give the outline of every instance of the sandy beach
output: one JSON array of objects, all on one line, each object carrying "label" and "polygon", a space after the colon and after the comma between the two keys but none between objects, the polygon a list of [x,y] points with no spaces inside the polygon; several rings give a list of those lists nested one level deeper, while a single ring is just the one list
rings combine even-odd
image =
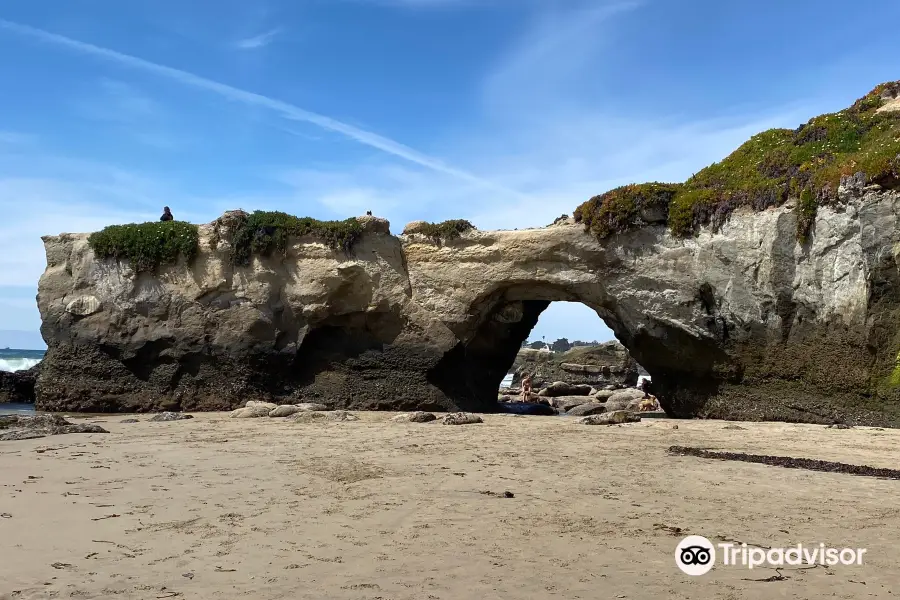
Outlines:
[{"label": "sandy beach", "polygon": [[[107,434],[76,434],[0,443],[0,598],[120,598],[387,599],[658,598],[868,598],[900,595],[900,517],[897,512],[900,481],[668,455],[672,444],[759,454],[789,455],[896,469],[900,431],[858,428],[844,430],[808,425],[655,419],[619,426],[585,426],[563,417],[486,416],[483,424],[455,426],[390,422],[391,413],[358,413],[361,421],[300,424],[280,419],[231,419],[224,413],[205,413],[185,421],[122,423],[123,415],[87,418],[111,431]],[[717,566],[706,575],[691,578],[675,567],[675,547],[685,535],[702,535],[715,542],[731,540],[768,547],[819,545],[868,549],[863,565],[782,569]]]}]

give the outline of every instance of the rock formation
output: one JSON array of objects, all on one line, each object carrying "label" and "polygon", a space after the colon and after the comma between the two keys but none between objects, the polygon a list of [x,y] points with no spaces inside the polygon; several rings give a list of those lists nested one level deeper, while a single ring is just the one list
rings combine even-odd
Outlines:
[{"label": "rock formation", "polygon": [[[577,301],[594,309],[652,378],[651,391],[669,415],[900,425],[900,320],[900,197],[895,180],[883,176],[876,185],[864,175],[843,178],[834,200],[807,211],[808,193],[771,205],[729,207],[726,217],[698,226],[690,237],[672,230],[664,210],[639,209],[640,226],[607,233],[617,214],[603,204],[603,236],[572,219],[543,228],[512,231],[480,231],[454,226],[445,238],[418,225],[395,237],[384,220],[361,216],[351,233],[358,238],[336,250],[314,235],[278,236],[279,251],[268,246],[274,227],[241,228],[250,216],[236,211],[200,228],[196,254],[151,270],[136,271],[131,261],[97,257],[83,233],[44,237],[48,266],[40,281],[38,301],[48,348],[36,386],[37,408],[46,410],[135,411],[234,409],[248,400],[279,403],[324,402],[331,408],[485,412],[497,410],[497,389],[542,311],[553,301]],[[231,261],[240,234],[268,252],[256,252],[244,263]]]},{"label": "rock formation", "polygon": [[524,348],[518,351],[512,370],[514,374],[512,385],[518,386],[524,373],[532,373],[534,386],[539,387],[551,382],[559,381],[596,387],[611,385],[615,387],[636,385],[639,374],[639,367],[623,345],[614,341],[595,346],[579,347],[564,353],[555,353],[548,350],[539,350]]},{"label": "rock formation", "polygon": [[0,371],[0,403],[34,403],[35,399],[35,383],[41,365],[40,363],[28,369],[10,372]]}]

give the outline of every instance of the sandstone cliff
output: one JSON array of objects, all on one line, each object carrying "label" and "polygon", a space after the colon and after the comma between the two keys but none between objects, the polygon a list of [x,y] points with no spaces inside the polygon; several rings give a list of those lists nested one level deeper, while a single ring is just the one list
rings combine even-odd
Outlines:
[{"label": "sandstone cliff", "polygon": [[[670,415],[900,425],[898,302],[900,298],[900,113],[879,112],[900,94],[900,83],[879,87],[844,113],[822,116],[795,130],[765,132],[684,184],[632,186],[590,200],[571,218],[545,228],[515,231],[476,231],[460,220],[439,226],[415,223],[399,236],[391,235],[386,221],[368,217],[330,225],[229,213],[196,231],[182,223],[168,231],[176,263],[147,268],[161,257],[135,254],[137,262],[97,256],[83,233],[44,237],[48,266],[40,281],[38,302],[48,349],[36,386],[36,408],[50,410],[230,409],[247,400],[324,401],[335,408],[494,411],[497,388],[541,312],[553,301],[579,301],[593,308],[652,377],[652,390]],[[119,251],[110,237],[104,251]]]},{"label": "sandstone cliff", "polygon": [[791,203],[761,212],[739,211],[716,234],[706,229],[693,239],[677,239],[662,225],[651,225],[601,242],[574,223],[521,231],[471,231],[443,243],[417,234],[391,236],[384,221],[363,218],[365,231],[349,256],[311,239],[292,239],[285,257],[254,257],[249,267],[234,266],[227,260],[233,214],[200,228],[200,250],[193,262],[162,267],[157,274],[135,273],[127,262],[96,258],[82,233],[44,237],[49,266],[40,281],[38,299],[48,351],[37,383],[37,409],[101,411],[230,409],[247,400],[318,399],[346,409],[492,410],[498,385],[543,309],[553,300],[580,301],[595,309],[652,377],[654,390],[664,408],[672,415],[900,423],[900,405],[890,378],[900,344],[897,322],[900,193],[865,190],[848,181],[840,205],[818,210],[813,241],[802,247],[795,239],[796,216]]}]

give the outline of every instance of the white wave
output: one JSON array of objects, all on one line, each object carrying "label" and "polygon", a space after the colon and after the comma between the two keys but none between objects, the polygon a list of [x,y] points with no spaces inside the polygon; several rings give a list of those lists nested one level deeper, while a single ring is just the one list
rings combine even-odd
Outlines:
[{"label": "white wave", "polygon": [[5,359],[0,359],[0,371],[11,372],[28,369],[39,363],[41,359],[29,358],[9,358]]}]

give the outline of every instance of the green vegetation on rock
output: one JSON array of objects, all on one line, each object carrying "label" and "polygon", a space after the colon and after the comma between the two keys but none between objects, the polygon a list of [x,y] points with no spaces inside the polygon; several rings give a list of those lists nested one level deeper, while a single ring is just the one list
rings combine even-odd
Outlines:
[{"label": "green vegetation on rock", "polygon": [[423,223],[418,225],[413,232],[437,240],[459,238],[462,234],[475,228],[473,224],[466,220],[458,219],[453,220],[448,220],[438,223]]},{"label": "green vegetation on rock", "polygon": [[583,222],[586,228],[601,239],[613,233],[624,231],[639,222],[641,213],[645,211],[660,211],[664,219],[669,206],[681,186],[677,184],[654,183],[626,185],[612,190],[600,196],[595,196],[577,208],[574,214],[576,221]]},{"label": "green vegetation on rock", "polygon": [[91,234],[87,241],[97,257],[104,258],[127,259],[136,271],[153,271],[161,265],[175,263],[180,255],[189,261],[197,254],[199,237],[197,225],[179,221],[149,222],[137,224],[113,225]]},{"label": "green vegetation on rock", "polygon": [[282,253],[286,251],[288,238],[310,235],[320,239],[331,249],[349,251],[363,233],[363,226],[357,219],[351,218],[340,221],[321,221],[308,217],[299,217],[276,211],[256,211],[245,218],[234,232],[232,258],[235,265],[249,265],[251,255],[255,253],[262,256],[269,256],[276,250]]},{"label": "green vegetation on rock", "polygon": [[809,189],[803,189],[800,194],[799,200],[797,206],[797,239],[802,244],[806,243],[814,221],[817,210],[817,205],[814,197],[812,193]]},{"label": "green vegetation on rock", "polygon": [[847,109],[816,117],[795,130],[773,129],[757,134],[722,161],[706,167],[682,184],[639,184],[621,187],[590,199],[575,210],[575,219],[600,238],[647,223],[641,216],[641,208],[664,202],[668,203],[667,220],[673,234],[684,237],[692,235],[698,226],[710,224],[717,229],[737,207],[749,207],[757,211],[782,204],[789,198],[798,198],[798,238],[802,243],[808,235],[818,206],[837,200],[837,191],[842,178],[863,172],[866,182],[891,187],[900,186],[900,111],[877,111],[888,99],[900,96],[900,81],[880,85]]}]

